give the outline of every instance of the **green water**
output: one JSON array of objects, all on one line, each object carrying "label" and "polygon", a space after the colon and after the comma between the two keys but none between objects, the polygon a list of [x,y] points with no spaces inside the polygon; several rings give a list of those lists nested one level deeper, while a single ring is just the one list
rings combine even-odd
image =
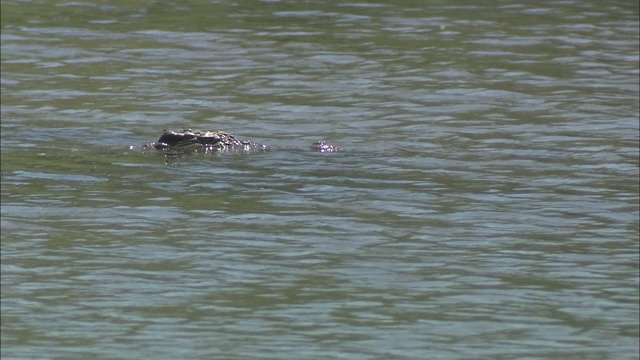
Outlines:
[{"label": "green water", "polygon": [[[638,54],[638,4],[625,1],[466,2],[406,1],[392,3],[340,2],[2,1],[1,72],[1,354],[3,359],[43,358],[292,359],[471,359],[480,358],[635,359],[638,353],[638,215]],[[223,130],[272,147],[270,151],[195,154],[173,157],[141,149],[168,129]],[[316,153],[307,149],[321,138],[345,148],[341,153]]]}]

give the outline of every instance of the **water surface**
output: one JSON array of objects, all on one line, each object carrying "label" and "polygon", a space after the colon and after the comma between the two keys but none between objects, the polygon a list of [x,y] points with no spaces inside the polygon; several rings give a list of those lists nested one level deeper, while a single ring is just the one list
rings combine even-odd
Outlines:
[{"label": "water surface", "polygon": [[[263,1],[259,2],[104,2],[2,1],[2,117],[1,350],[3,358],[167,358],[470,359],[474,358],[633,359],[638,355],[638,233],[638,117],[638,5],[625,1],[546,1],[533,3],[509,0],[494,2],[401,1],[396,3]],[[157,140],[163,129],[186,128],[228,131],[274,148],[269,151],[196,154],[171,158],[141,149],[141,145]],[[342,153],[315,153],[307,148],[321,138],[346,148]]]}]

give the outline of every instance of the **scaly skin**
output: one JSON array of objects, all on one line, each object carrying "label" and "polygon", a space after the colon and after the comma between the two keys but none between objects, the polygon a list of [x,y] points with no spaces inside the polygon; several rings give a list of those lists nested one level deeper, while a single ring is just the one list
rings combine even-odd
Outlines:
[{"label": "scaly skin", "polygon": [[168,149],[177,150],[183,150],[203,148],[208,151],[219,151],[235,149],[246,150],[260,146],[256,144],[248,141],[238,139],[233,135],[223,131],[193,131],[189,128],[181,132],[177,132],[166,130],[161,136],[158,141],[152,144],[153,147],[160,150]]}]

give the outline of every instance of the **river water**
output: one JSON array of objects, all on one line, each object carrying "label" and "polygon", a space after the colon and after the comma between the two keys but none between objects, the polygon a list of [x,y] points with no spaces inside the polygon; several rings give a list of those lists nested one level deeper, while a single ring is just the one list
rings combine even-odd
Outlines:
[{"label": "river water", "polygon": [[[144,359],[420,359],[638,359],[639,345],[639,204],[639,62],[638,5],[636,1],[397,1],[392,4],[355,1],[9,1],[2,1],[1,355],[3,359]],[[165,129],[224,130],[272,147],[269,151],[196,154],[173,157],[142,150],[141,145],[155,141]],[[310,152],[308,145],[321,138],[345,148],[341,153]]]}]

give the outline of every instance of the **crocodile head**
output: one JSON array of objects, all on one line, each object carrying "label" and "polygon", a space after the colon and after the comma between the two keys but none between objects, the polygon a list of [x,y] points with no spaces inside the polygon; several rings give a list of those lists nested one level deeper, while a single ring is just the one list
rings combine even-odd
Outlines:
[{"label": "crocodile head", "polygon": [[233,135],[223,131],[194,131],[186,128],[183,132],[178,132],[167,130],[162,134],[158,141],[152,144],[154,148],[159,150],[168,149],[178,149],[186,151],[203,148],[207,151],[215,151],[228,150],[233,148],[238,149],[243,149],[247,150],[252,147],[258,146],[252,142],[238,139]]},{"label": "crocodile head", "polygon": [[166,130],[161,136],[158,141],[153,144],[156,149],[166,149],[178,146],[183,146],[195,144],[199,141],[197,141],[198,136],[190,130],[186,130],[182,132],[175,132],[170,130]]}]

